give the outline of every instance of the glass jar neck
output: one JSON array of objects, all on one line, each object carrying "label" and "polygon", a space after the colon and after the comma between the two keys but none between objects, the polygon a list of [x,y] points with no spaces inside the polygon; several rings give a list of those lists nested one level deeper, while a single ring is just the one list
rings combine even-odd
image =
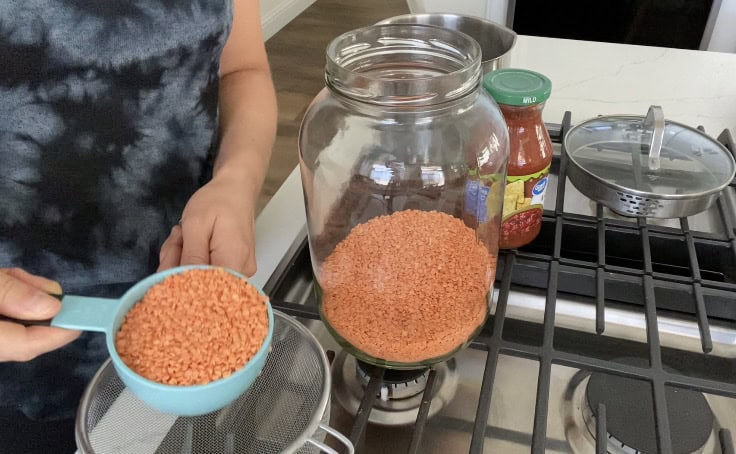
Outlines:
[{"label": "glass jar neck", "polygon": [[506,122],[523,121],[527,121],[542,122],[542,113],[545,102],[540,103],[527,106],[516,106],[505,104],[498,104],[506,121]]},{"label": "glass jar neck", "polygon": [[362,102],[384,106],[425,106],[443,103],[457,99],[473,91],[480,82],[481,51],[478,43],[465,35],[451,30],[432,26],[409,24],[392,24],[388,25],[375,25],[345,33],[331,42],[327,50],[326,81],[329,88],[340,95]]}]

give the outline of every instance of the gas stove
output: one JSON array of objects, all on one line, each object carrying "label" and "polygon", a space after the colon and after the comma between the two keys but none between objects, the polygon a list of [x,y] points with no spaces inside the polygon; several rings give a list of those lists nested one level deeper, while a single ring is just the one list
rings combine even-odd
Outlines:
[{"label": "gas stove", "polygon": [[[663,220],[621,217],[582,195],[565,179],[567,163],[559,142],[571,125],[568,111],[560,124],[547,124],[556,147],[541,234],[530,246],[500,254],[491,317],[476,340],[452,359],[429,370],[392,371],[363,364],[340,349],[319,320],[305,227],[264,286],[276,309],[298,317],[319,339],[332,361],[333,383],[330,424],[350,437],[359,453],[639,453],[733,453],[736,429],[736,201],[733,182],[712,210],[687,218]],[[718,137],[731,151],[735,151],[730,133],[726,130]]]}]

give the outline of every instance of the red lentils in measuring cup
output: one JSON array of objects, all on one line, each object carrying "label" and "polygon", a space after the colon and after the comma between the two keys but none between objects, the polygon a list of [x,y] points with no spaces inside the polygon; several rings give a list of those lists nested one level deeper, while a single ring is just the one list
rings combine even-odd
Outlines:
[{"label": "red lentils in measuring cup", "polygon": [[227,377],[245,365],[260,350],[268,331],[267,298],[246,281],[220,268],[189,270],[169,276],[151,288],[145,295],[126,315],[115,341],[116,350],[124,363],[139,375],[156,382],[171,385],[199,385]]}]

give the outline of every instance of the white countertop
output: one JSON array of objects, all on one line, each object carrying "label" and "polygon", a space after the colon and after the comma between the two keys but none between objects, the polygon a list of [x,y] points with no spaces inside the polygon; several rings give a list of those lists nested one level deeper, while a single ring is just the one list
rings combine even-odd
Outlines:
[{"label": "white countertop", "polygon": [[716,136],[726,127],[736,133],[736,55],[724,53],[567,40],[520,36],[511,54],[511,65],[541,72],[552,80],[552,95],[545,108],[544,117],[546,122],[559,123],[565,110],[573,111],[573,125],[596,115],[623,114],[645,115],[650,104],[661,105],[666,118],[693,126],[704,126],[707,132]]},{"label": "white countertop", "polygon": [[[736,54],[661,48],[534,37],[519,36],[511,55],[510,66],[535,70],[544,74],[552,80],[552,94],[544,109],[544,120],[550,123],[561,123],[564,111],[571,110],[573,125],[597,115],[620,114],[645,115],[649,105],[656,104],[662,106],[666,118],[693,126],[702,126],[714,137],[727,127],[736,135]],[[297,167],[262,212],[256,222],[256,235],[258,271],[252,280],[257,285],[264,285],[305,224],[305,213],[300,179]]]},{"label": "white countertop", "polygon": [[552,93],[544,112],[545,121],[559,123],[565,110],[573,111],[573,125],[596,115],[619,114],[645,115],[650,104],[661,105],[666,118],[696,127],[702,124],[711,135],[716,136],[726,127],[736,134],[736,54],[651,47],[520,36],[511,54],[511,65],[541,72],[552,80]]}]

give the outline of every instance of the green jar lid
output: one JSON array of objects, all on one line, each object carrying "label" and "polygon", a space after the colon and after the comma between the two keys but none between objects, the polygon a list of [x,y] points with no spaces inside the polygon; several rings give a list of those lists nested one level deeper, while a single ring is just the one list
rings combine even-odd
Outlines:
[{"label": "green jar lid", "polygon": [[507,68],[493,71],[486,75],[483,80],[483,85],[487,92],[500,104],[516,106],[527,106],[541,103],[545,101],[550,97],[552,85],[550,79],[539,73],[530,70]]}]

